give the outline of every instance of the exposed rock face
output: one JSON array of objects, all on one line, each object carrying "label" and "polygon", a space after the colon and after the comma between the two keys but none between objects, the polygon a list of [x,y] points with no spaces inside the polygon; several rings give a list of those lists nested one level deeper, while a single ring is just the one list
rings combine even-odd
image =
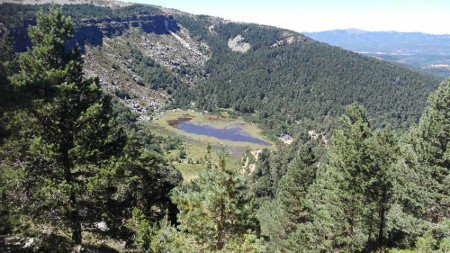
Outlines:
[{"label": "exposed rock face", "polygon": [[[127,107],[141,115],[141,119],[145,119],[149,113],[162,110],[170,101],[170,96],[162,90],[153,90],[141,83],[142,77],[133,70],[129,53],[132,48],[139,49],[143,55],[152,59],[163,67],[171,71],[171,73],[181,79],[185,85],[193,84],[201,80],[206,77],[199,74],[203,71],[204,66],[211,54],[207,45],[199,42],[192,38],[187,30],[180,26],[180,30],[176,33],[172,31],[168,34],[143,33],[141,28],[131,28],[125,31],[122,35],[109,37],[103,36],[102,46],[87,46],[84,54],[85,62],[84,70],[87,76],[98,76],[104,89],[113,94],[120,92],[127,95],[122,100]],[[183,73],[180,69],[186,69],[194,71],[196,73]]]},{"label": "exposed rock face", "polygon": [[289,32],[284,32],[283,37],[284,37],[283,39],[278,41],[271,45],[271,47],[276,47],[293,44],[296,43],[301,43],[310,42],[311,40],[306,37],[300,35],[295,33]]},{"label": "exposed rock face", "polygon": [[[159,36],[153,36],[150,34],[138,35],[140,34],[135,34],[136,37],[135,46],[139,48],[143,53],[165,66],[171,69],[183,65],[191,67],[202,67],[210,57],[210,53],[209,48],[206,44],[198,42],[191,37],[188,30],[182,27],[177,33],[173,32]],[[136,31],[132,31],[133,34]]]},{"label": "exposed rock face", "polygon": [[153,111],[157,111],[163,108],[168,100],[166,92],[152,89],[139,83],[140,76],[131,69],[131,60],[129,54],[131,48],[126,42],[127,39],[133,42],[137,39],[127,31],[123,36],[105,37],[101,47],[87,46],[84,56],[85,63],[83,68],[87,77],[98,77],[103,88],[108,92],[117,95],[118,92],[126,95],[123,97],[118,96],[127,107],[143,116]]},{"label": "exposed rock face", "polygon": [[[143,33],[149,33],[161,35],[164,34],[169,34],[178,32],[180,28],[172,16],[166,16],[160,15],[148,16],[144,16],[113,18],[91,19],[74,20],[76,26],[76,30],[73,39],[68,42],[69,46],[77,44],[81,45],[83,51],[86,44],[97,46],[102,45],[104,37],[112,37],[121,35],[130,28],[140,28]],[[25,20],[21,26],[14,28],[13,35],[15,39],[15,50],[20,52],[31,46],[31,42],[28,36],[28,26],[37,24],[35,20]]]},{"label": "exposed rock face", "polygon": [[32,248],[37,244],[38,240],[37,238],[28,238],[30,239],[26,240],[25,245],[24,243],[23,249],[30,249]]},{"label": "exposed rock face", "polygon": [[[73,19],[76,29],[73,39],[67,42],[69,47],[79,44],[84,55],[84,70],[87,77],[99,77],[102,87],[108,92],[117,95],[128,108],[145,118],[152,112],[162,110],[170,101],[170,95],[163,90],[153,90],[141,82],[143,78],[133,71],[129,53],[132,48],[138,48],[143,55],[152,59],[181,79],[186,84],[193,84],[205,78],[202,71],[203,67],[211,55],[209,48],[205,43],[200,43],[191,37],[188,30],[178,25],[173,16],[163,14],[161,15],[150,15],[130,16],[113,18],[109,17],[90,19]],[[12,33],[15,38],[15,50],[19,52],[25,51],[27,47],[31,47],[31,42],[28,36],[28,27],[37,23],[34,19],[24,20],[21,26],[13,28]]]},{"label": "exposed rock face", "polygon": [[94,223],[95,228],[96,228],[101,231],[104,232],[106,232],[110,230],[105,221],[102,221]]},{"label": "exposed rock face", "polygon": [[251,49],[251,45],[249,43],[245,42],[244,41],[244,37],[240,36],[242,35],[237,35],[236,37],[232,38],[229,39],[228,44],[229,48],[233,51],[238,52],[245,53]]}]

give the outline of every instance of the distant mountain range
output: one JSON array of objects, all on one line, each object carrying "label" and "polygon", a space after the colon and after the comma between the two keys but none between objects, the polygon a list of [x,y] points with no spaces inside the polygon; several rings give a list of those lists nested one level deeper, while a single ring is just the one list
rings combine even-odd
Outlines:
[{"label": "distant mountain range", "polygon": [[347,49],[356,52],[386,60],[425,70],[445,77],[450,75],[450,34],[443,35],[439,35],[411,32],[372,32],[355,29],[348,29],[344,30],[335,30],[319,32],[306,33],[304,34],[316,40]]}]

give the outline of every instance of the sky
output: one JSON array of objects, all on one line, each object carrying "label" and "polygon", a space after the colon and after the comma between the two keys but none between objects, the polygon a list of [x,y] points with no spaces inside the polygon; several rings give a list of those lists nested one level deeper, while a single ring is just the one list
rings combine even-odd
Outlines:
[{"label": "sky", "polygon": [[275,26],[301,32],[307,32],[354,28],[371,31],[386,31],[419,32],[438,34],[450,34],[450,0],[121,0],[124,1],[150,4],[173,8],[195,14],[204,14],[221,17],[229,20],[256,23]]}]

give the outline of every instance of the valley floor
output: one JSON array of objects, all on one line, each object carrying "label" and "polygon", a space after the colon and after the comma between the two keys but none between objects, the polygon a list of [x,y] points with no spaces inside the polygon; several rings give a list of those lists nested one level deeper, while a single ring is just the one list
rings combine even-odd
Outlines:
[{"label": "valley floor", "polygon": [[[243,154],[257,154],[259,150],[266,148],[271,149],[275,147],[275,144],[262,134],[260,129],[252,123],[245,122],[241,119],[233,119],[225,113],[219,115],[215,115],[191,110],[181,110],[177,109],[163,112],[162,112],[146,125],[150,131],[160,135],[180,138],[183,142],[183,150],[186,154],[185,158],[180,159],[179,154],[180,150],[173,151],[166,156],[177,169],[181,171],[184,179],[189,180],[196,177],[205,167],[203,162],[207,152],[208,143],[214,150],[219,151],[222,147],[229,153],[228,160],[228,166],[235,167],[246,165],[251,166],[248,162],[242,161]],[[271,146],[247,142],[233,141],[221,139],[204,135],[192,134],[176,128],[173,123],[182,118],[190,118],[190,122],[194,124],[211,126],[211,127],[224,129],[237,126],[253,137],[262,140],[270,144]]]}]

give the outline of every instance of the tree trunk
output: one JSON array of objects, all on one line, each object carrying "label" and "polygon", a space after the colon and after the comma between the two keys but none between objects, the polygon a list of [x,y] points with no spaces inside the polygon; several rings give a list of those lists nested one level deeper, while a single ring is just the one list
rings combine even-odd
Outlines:
[{"label": "tree trunk", "polygon": [[380,249],[382,249],[384,245],[383,246],[384,240],[384,235],[386,215],[386,207],[385,207],[387,199],[387,194],[386,189],[383,189],[382,196],[379,213],[380,219],[378,235],[378,244]]},{"label": "tree trunk", "polygon": [[369,224],[369,228],[368,232],[369,230],[368,241],[371,242],[372,242],[372,237],[373,227],[374,211],[372,210],[370,214]]},{"label": "tree trunk", "polygon": [[223,199],[220,208],[219,220],[217,225],[216,240],[216,250],[221,250],[223,247],[223,233],[225,217],[224,216],[224,208]]},{"label": "tree trunk", "polygon": [[[70,187],[69,205],[69,209],[68,216],[72,233],[72,240],[75,245],[82,245],[82,234],[81,219],[79,213],[77,200],[75,192],[73,188],[74,187]],[[71,172],[71,163],[69,159],[68,150],[66,149],[61,150],[62,158],[62,165],[64,170],[65,180],[68,185],[73,186],[74,184],[73,176]]]},{"label": "tree trunk", "polygon": [[82,245],[82,232],[81,221],[79,213],[77,206],[77,203],[76,198],[74,193],[72,191],[70,199],[72,208],[70,212],[70,218],[72,233],[72,239],[75,245]]}]

